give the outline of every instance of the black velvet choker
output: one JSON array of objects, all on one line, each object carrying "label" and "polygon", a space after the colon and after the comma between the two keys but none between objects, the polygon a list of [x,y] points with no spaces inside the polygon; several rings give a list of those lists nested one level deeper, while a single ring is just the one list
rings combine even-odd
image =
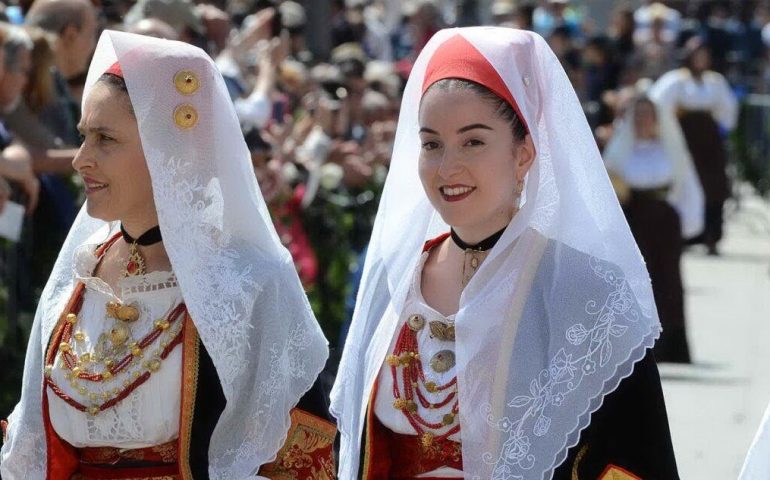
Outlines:
[{"label": "black velvet choker", "polygon": [[121,223],[121,233],[124,240],[130,244],[136,244],[142,246],[149,246],[162,241],[161,231],[159,226],[152,227],[136,239],[130,236]]},{"label": "black velvet choker", "polygon": [[505,226],[504,228],[481,241],[475,244],[469,244],[463,241],[456,233],[453,228],[450,230],[451,238],[457,246],[463,250],[471,250],[479,252],[483,252],[489,250],[494,247],[494,246],[501,237],[505,230]]}]

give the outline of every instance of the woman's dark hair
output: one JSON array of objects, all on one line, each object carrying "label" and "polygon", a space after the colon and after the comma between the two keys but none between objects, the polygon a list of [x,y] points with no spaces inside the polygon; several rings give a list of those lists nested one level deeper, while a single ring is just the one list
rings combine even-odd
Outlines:
[{"label": "woman's dark hair", "polygon": [[132,105],[127,87],[124,78],[114,74],[110,73],[104,73],[98,80],[98,81],[106,84],[126,94],[129,110],[132,115],[134,115],[133,105]]},{"label": "woman's dark hair", "polygon": [[487,87],[475,82],[463,79],[452,78],[448,78],[437,81],[428,88],[431,89],[435,88],[446,91],[453,90],[461,90],[473,92],[486,101],[495,107],[497,116],[510,124],[514,140],[519,142],[524,140],[528,132],[524,122],[519,117],[511,104],[500,97]]}]

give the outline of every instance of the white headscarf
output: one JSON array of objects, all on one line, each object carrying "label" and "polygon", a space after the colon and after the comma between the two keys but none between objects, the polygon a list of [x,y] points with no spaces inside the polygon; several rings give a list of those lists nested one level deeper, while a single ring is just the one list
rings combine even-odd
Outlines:
[{"label": "white headscarf", "polygon": [[[189,44],[106,30],[100,39],[88,74],[84,99],[101,75],[116,62],[120,63],[138,123],[142,144],[152,180],[153,192],[164,244],[190,315],[215,366],[227,403],[211,437],[209,452],[209,478],[228,480],[252,478],[260,466],[272,460],[285,439],[290,422],[289,411],[312,385],[328,357],[327,343],[310,309],[288,252],[283,248],[275,232],[254,176],[248,151],[222,77],[205,52]],[[46,451],[41,408],[43,357],[48,339],[74,287],[73,250],[87,241],[104,242],[118,227],[90,217],[83,207],[64,244],[38,306],[26,357],[22,398],[9,420],[9,438],[2,451],[2,475],[8,479],[45,479]],[[191,71],[201,84],[195,92],[186,95],[176,89],[175,75],[182,70]],[[189,105],[197,114],[197,125],[186,130],[177,126],[174,115],[180,105]],[[183,114],[182,124],[191,120]]]},{"label": "white headscarf", "polygon": [[[656,112],[659,139],[666,154],[673,163],[673,182],[667,200],[677,211],[680,217],[683,238],[693,237],[702,232],[704,223],[704,194],[693,163],[692,159],[679,123],[670,110],[666,108],[661,108],[651,100]],[[632,150],[637,140],[634,125],[634,105],[631,105],[626,111],[622,119],[617,123],[615,133],[606,148],[603,155],[608,170],[619,174],[623,173],[623,165],[630,158]]]},{"label": "white headscarf", "polygon": [[[463,463],[466,478],[493,479],[548,479],[591,420],[590,416],[655,342],[660,330],[648,274],[618,203],[582,108],[560,63],[540,35],[496,26],[441,30],[427,44],[414,65],[404,93],[391,164],[370,243],[353,320],[332,396],[332,413],[338,418],[342,439],[339,470],[341,480],[355,479],[361,458],[360,443],[369,397],[403,309],[407,291],[424,242],[449,229],[429,202],[418,176],[419,136],[418,111],[427,68],[435,52],[448,40],[463,42],[492,67],[512,97],[530,131],[537,155],[526,180],[523,205],[463,292],[456,318],[456,351]],[[529,268],[538,254],[540,259],[534,281]]]},{"label": "white headscarf", "polygon": [[768,406],[748,452],[739,476],[739,480],[765,480],[770,478],[770,403]]}]

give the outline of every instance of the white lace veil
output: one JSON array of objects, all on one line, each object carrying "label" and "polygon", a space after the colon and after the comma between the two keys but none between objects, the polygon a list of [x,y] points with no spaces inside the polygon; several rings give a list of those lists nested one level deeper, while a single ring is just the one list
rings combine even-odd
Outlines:
[{"label": "white lace veil", "polygon": [[[704,219],[704,194],[682,131],[679,123],[669,108],[660,108],[654,101],[650,100],[655,107],[659,139],[667,155],[673,162],[673,183],[667,199],[680,215],[682,236],[686,238],[695,236],[703,231]],[[616,122],[616,128],[612,138],[605,149],[603,156],[608,170],[622,174],[624,164],[629,158],[636,141],[634,123],[634,107],[633,102],[620,120]]]},{"label": "white lace veil", "polygon": [[[252,478],[260,466],[272,460],[285,440],[290,421],[289,411],[312,385],[328,357],[327,343],[310,309],[288,252],[280,245],[253,173],[249,154],[223,80],[210,58],[201,50],[188,44],[105,30],[100,39],[88,74],[84,98],[101,75],[116,61],[120,63],[139,126],[165,246],[189,311],[215,366],[228,404],[212,434],[209,450],[209,478],[227,480]],[[74,223],[45,288],[37,310],[26,357],[22,398],[9,420],[9,438],[2,451],[2,476],[8,480],[45,478],[45,442],[41,412],[43,356],[47,340],[73,288],[73,250],[87,240],[104,241],[118,227],[89,217],[83,208]],[[188,96],[176,90],[175,74],[188,69],[199,79],[200,87]],[[197,125],[185,131],[176,125],[175,110],[182,104],[190,105],[198,115]]]},{"label": "white lace veil", "polygon": [[523,206],[463,292],[456,318],[456,351],[463,461],[466,479],[547,479],[564,459],[606,394],[614,390],[657,339],[660,329],[648,275],[614,193],[581,106],[564,71],[545,41],[534,33],[496,26],[441,30],[428,43],[416,61],[403,96],[392,161],[370,243],[353,320],[332,394],[332,413],[338,418],[341,435],[340,479],[355,479],[361,459],[360,447],[368,397],[389,348],[424,241],[449,230],[427,199],[418,176],[418,111],[426,69],[431,58],[444,43],[458,35],[494,68],[516,103],[532,135],[537,155],[526,180]]}]

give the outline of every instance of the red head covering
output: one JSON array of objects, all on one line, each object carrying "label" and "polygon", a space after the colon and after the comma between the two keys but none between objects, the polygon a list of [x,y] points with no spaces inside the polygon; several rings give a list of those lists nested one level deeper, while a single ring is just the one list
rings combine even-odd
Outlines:
[{"label": "red head covering", "polygon": [[500,75],[479,50],[461,35],[457,34],[440,45],[434,53],[427,66],[422,88],[423,95],[431,85],[440,80],[451,78],[461,79],[471,81],[482,85],[510,104],[528,131],[530,131],[517,103]]},{"label": "red head covering", "polygon": [[111,74],[117,76],[124,79],[122,69],[119,63],[115,61],[115,63],[103,73],[107,74]]}]

